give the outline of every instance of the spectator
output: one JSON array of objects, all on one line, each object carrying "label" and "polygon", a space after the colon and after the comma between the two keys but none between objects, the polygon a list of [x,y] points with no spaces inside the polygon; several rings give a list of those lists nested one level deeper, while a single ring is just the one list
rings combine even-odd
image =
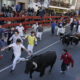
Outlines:
[{"label": "spectator", "polygon": [[2,6],[2,11],[5,17],[7,16],[7,8],[5,3],[3,7]]},{"label": "spectator", "polygon": [[12,10],[11,6],[8,5],[8,17],[12,17]]},{"label": "spectator", "polygon": [[43,8],[40,12],[41,19],[42,21],[45,14],[45,10]]},{"label": "spectator", "polygon": [[21,5],[18,3],[16,6],[16,10],[19,14],[21,11]]},{"label": "spectator", "polygon": [[12,7],[12,11],[16,12],[16,8],[13,4]]}]

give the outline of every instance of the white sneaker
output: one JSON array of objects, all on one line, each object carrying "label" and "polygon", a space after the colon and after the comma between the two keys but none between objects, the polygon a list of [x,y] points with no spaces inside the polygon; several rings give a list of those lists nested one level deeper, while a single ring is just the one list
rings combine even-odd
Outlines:
[{"label": "white sneaker", "polygon": [[65,72],[64,71],[60,71],[60,73],[64,74]]},{"label": "white sneaker", "polygon": [[70,68],[70,66],[67,66],[67,70],[71,69]]}]

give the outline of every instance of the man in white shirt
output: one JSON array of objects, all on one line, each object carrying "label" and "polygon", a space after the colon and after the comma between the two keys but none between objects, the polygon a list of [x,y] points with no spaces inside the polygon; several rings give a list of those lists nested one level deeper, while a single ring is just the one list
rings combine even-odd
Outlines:
[{"label": "man in white shirt", "polygon": [[78,32],[79,34],[80,32],[80,25],[79,23]]},{"label": "man in white shirt", "polygon": [[[20,39],[23,44],[23,41],[21,37],[22,36],[20,36],[18,31],[15,31],[13,35],[10,37],[9,41],[12,41],[12,43],[16,43],[16,40],[19,39]],[[14,55],[13,53],[11,61],[14,59]]]},{"label": "man in white shirt", "polygon": [[24,61],[25,59],[26,58],[21,58],[21,48],[23,48],[28,54],[28,55],[32,56],[31,55],[28,50],[24,47],[20,39],[17,39],[16,43],[11,44],[8,46],[0,50],[3,51],[4,51],[4,50],[9,48],[12,47],[13,49],[14,55],[15,57],[13,61],[12,68],[10,72],[13,72],[15,69],[17,62],[18,61]]},{"label": "man in white shirt", "polygon": [[24,29],[24,26],[23,28],[22,23],[20,23],[20,25],[15,28],[18,30],[20,36],[23,37],[24,35],[24,31],[23,33]]},{"label": "man in white shirt", "polygon": [[73,21],[73,17],[71,17],[70,20],[70,25]]},{"label": "man in white shirt", "polygon": [[23,42],[22,38],[20,37],[22,36],[20,36],[18,31],[14,31],[16,32],[10,37],[9,41],[13,41],[13,43],[17,43],[16,42],[17,39],[21,39],[22,43]]},{"label": "man in white shirt", "polygon": [[38,27],[39,27],[38,23],[34,24],[32,26],[34,32],[36,33]]}]

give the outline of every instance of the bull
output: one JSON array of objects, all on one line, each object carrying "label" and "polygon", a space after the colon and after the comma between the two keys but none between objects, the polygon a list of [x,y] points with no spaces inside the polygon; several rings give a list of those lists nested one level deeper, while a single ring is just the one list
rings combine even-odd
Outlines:
[{"label": "bull", "polygon": [[66,34],[68,35],[64,35],[60,37],[60,41],[61,39],[63,46],[64,44],[68,46],[69,46],[70,43],[71,45],[72,37],[71,39],[70,34]]},{"label": "bull", "polygon": [[29,72],[30,78],[32,80],[32,73],[35,71],[40,72],[40,76],[41,78],[44,74],[45,70],[49,65],[50,67],[49,72],[51,72],[52,68],[56,61],[57,56],[55,51],[47,51],[46,53],[35,56],[31,57],[26,63],[25,73],[28,74]]}]

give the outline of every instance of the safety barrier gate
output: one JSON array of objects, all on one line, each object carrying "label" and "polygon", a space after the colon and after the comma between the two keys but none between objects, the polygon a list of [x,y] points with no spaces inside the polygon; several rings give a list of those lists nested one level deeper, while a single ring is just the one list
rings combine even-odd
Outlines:
[{"label": "safety barrier gate", "polygon": [[32,26],[32,24],[37,23],[35,22],[40,23],[44,26],[48,26],[51,25],[52,20],[53,21],[60,22],[58,21],[63,21],[65,17],[66,23],[70,22],[69,21],[69,17],[67,16],[44,16],[41,20],[41,17],[39,16],[24,16],[22,17],[5,17],[7,18],[2,17],[1,16],[0,21],[5,21],[6,23],[11,22],[8,24],[3,24],[2,27],[6,28],[18,26],[21,22],[22,23],[25,29],[31,28]]}]

